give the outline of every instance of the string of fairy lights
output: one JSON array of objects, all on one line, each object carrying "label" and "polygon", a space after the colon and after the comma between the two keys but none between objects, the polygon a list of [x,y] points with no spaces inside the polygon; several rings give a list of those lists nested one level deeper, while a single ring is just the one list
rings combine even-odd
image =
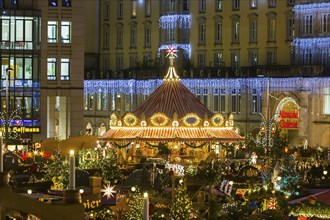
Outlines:
[{"label": "string of fairy lights", "polygon": [[[330,82],[330,77],[310,77],[308,78],[296,77],[290,78],[247,78],[225,79],[224,78],[218,79],[181,79],[181,81],[193,94],[214,94],[221,89],[221,93],[227,94],[240,93],[241,89],[245,89],[250,93],[255,93],[259,94],[267,91],[267,82],[269,79],[269,88],[271,93],[291,92],[295,92],[324,93],[324,88],[329,88]],[[85,95],[102,93],[107,94],[122,94],[131,95],[140,94],[149,95],[157,88],[158,88],[163,81],[162,79],[138,80],[130,79],[132,80],[84,80],[84,91]]]}]

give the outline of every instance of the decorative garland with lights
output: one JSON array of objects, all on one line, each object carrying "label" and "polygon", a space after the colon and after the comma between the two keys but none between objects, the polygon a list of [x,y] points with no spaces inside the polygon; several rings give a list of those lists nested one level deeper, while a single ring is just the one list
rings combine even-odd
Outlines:
[{"label": "decorative garland with lights", "polygon": [[190,144],[187,142],[184,143],[189,147],[194,148],[200,148],[206,145],[206,142],[199,145]]},{"label": "decorative garland with lights", "polygon": [[113,143],[117,148],[121,149],[126,147],[130,145],[132,143],[130,142],[126,144],[120,145],[119,143],[113,142]]},{"label": "decorative garland with lights", "polygon": [[187,14],[181,14],[183,15],[177,14],[173,14],[175,15],[164,15],[160,17],[159,22],[159,28],[162,29],[175,29],[176,27],[188,29],[191,27],[191,15]]},{"label": "decorative garland with lights", "polygon": [[308,205],[305,205],[301,206],[297,206],[292,209],[289,214],[290,217],[290,215],[297,216],[304,216],[309,218],[316,217],[316,218],[329,219],[330,217],[330,207],[318,205],[314,205],[312,206]]},{"label": "decorative garland with lights", "polygon": [[[223,78],[219,79],[181,79],[181,81],[193,94],[200,94],[200,90],[206,88],[210,93],[214,93],[220,89],[218,88],[225,88],[221,91],[225,94],[231,94],[234,90],[238,93],[241,88],[247,88],[249,93],[255,93],[259,94],[267,91],[267,80],[270,84],[269,88],[269,92],[273,93],[284,92],[299,92],[303,91],[314,92],[318,92],[322,90],[322,88],[327,87],[330,83],[330,77],[310,77],[306,78],[298,77],[293,77],[291,78],[248,78],[226,79]],[[113,95],[118,94],[125,94],[129,95],[140,94],[149,95],[164,82],[162,79],[153,79],[149,80],[84,80],[84,94],[97,94],[100,87],[101,87],[104,93]]]},{"label": "decorative garland with lights", "polygon": [[314,13],[314,12],[318,14],[321,13],[325,12],[328,13],[330,9],[330,3],[328,2],[322,2],[324,3],[320,3],[304,4],[296,4],[293,9],[294,12],[297,13],[302,13],[307,14],[305,13],[311,14],[309,13]]}]

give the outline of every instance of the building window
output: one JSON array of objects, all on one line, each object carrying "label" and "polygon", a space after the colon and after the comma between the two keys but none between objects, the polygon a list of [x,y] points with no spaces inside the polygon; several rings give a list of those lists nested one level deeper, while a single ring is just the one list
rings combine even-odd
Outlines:
[{"label": "building window", "polygon": [[252,43],[257,43],[258,41],[258,37],[257,33],[258,35],[257,29],[258,31],[258,20],[257,16],[251,16],[250,19],[249,26],[250,24],[249,31],[249,42]]},{"label": "building window", "polygon": [[117,27],[117,48],[122,48],[123,46],[123,28],[122,24],[118,24]]},{"label": "building window", "polygon": [[214,66],[217,67],[222,67],[223,65],[223,52],[221,51],[216,51],[214,54]]},{"label": "building window", "polygon": [[330,115],[330,87],[326,88],[324,88],[324,114],[326,115]]},{"label": "building window", "polygon": [[290,5],[294,5],[295,4],[295,0],[287,0],[287,4]]},{"label": "building window", "polygon": [[220,100],[220,107],[221,113],[225,113],[226,111],[226,96],[225,89],[221,89]]},{"label": "building window", "polygon": [[167,43],[170,44],[174,42],[175,42],[175,29],[174,28],[170,28],[167,30],[168,36],[167,35],[168,38]]},{"label": "building window", "polygon": [[48,21],[48,43],[57,43],[57,21]]},{"label": "building window", "polygon": [[176,1],[175,0],[170,0],[168,3],[168,11],[169,13],[173,13],[177,10],[175,9]]},{"label": "building window", "polygon": [[205,52],[199,52],[198,55],[198,68],[204,68],[205,66]]},{"label": "building window", "polygon": [[275,42],[276,40],[276,17],[274,13],[270,13],[267,15],[268,19],[268,42]]},{"label": "building window", "polygon": [[323,34],[330,33],[330,13],[325,13],[327,14],[322,14],[321,17],[321,33]]},{"label": "building window", "polygon": [[149,22],[148,25],[145,26],[145,37],[144,39],[145,47],[151,47],[151,27]]},{"label": "building window", "polygon": [[306,15],[305,17],[304,15],[303,24],[303,33],[306,34],[312,34],[313,32],[313,15]]},{"label": "building window", "polygon": [[239,90],[237,94],[235,88],[233,91],[232,89],[231,100],[231,112],[234,113],[240,113],[240,103],[241,97],[240,92]]},{"label": "building window", "polygon": [[204,17],[200,17],[198,20],[199,24],[198,25],[199,27],[198,32],[199,30],[198,37],[198,43],[201,45],[205,45],[206,41],[206,19]]},{"label": "building window", "polygon": [[48,58],[47,61],[47,80],[56,80],[56,58]]},{"label": "building window", "polygon": [[206,10],[206,0],[199,0],[199,11],[201,12],[205,12]]},{"label": "building window", "polygon": [[121,99],[122,101],[121,96],[120,94],[117,94],[115,104],[115,108],[118,112],[119,111],[121,110]]},{"label": "building window", "polygon": [[104,45],[103,43],[104,47],[105,48],[109,48],[109,31],[107,28],[104,32]]},{"label": "building window", "polygon": [[256,49],[251,49],[250,48],[248,57],[249,61],[248,59],[249,66],[256,66],[258,63],[258,50]]},{"label": "building window", "polygon": [[116,56],[116,71],[118,71],[118,72],[122,70],[123,68],[123,55],[121,54],[117,55]]},{"label": "building window", "polygon": [[122,19],[123,17],[123,3],[124,2],[120,1],[118,3],[117,13],[117,17],[118,19]]},{"label": "building window", "polygon": [[303,65],[311,65],[312,63],[313,56],[312,51],[311,49],[305,49],[302,55],[303,55],[302,58],[303,58],[302,63],[303,61]]},{"label": "building window", "polygon": [[188,12],[189,10],[188,4],[188,0],[183,0],[183,12]]},{"label": "building window", "polygon": [[240,8],[240,0],[232,0],[232,9],[235,10],[239,10]]},{"label": "building window", "polygon": [[236,71],[239,69],[240,65],[240,61],[239,52],[237,51],[233,51],[231,55],[231,65],[233,70]]},{"label": "building window", "polygon": [[251,108],[252,106],[251,112],[252,114],[256,114],[261,112],[261,103],[260,96],[257,94],[255,88],[252,92],[252,103],[250,104],[252,104]]},{"label": "building window", "polygon": [[136,17],[137,15],[137,0],[131,0],[131,15],[132,17]]},{"label": "building window", "polygon": [[294,37],[294,18],[289,18],[288,21],[287,26],[288,24],[287,29],[287,38],[288,40],[292,40]]},{"label": "building window", "polygon": [[151,16],[151,0],[145,0],[145,16]]},{"label": "building window", "polygon": [[137,63],[137,55],[135,54],[131,54],[129,60],[129,64],[131,69],[136,67]]},{"label": "building window", "polygon": [[102,108],[102,91],[103,90],[99,89],[97,94],[96,101],[96,110],[100,111]]},{"label": "building window", "polygon": [[71,0],[62,0],[62,7],[71,7]]},{"label": "building window", "polygon": [[94,102],[94,96],[92,94],[88,94],[88,108],[89,110],[93,110]]},{"label": "building window", "polygon": [[131,26],[130,34],[131,32],[130,39],[130,47],[132,48],[136,48],[137,36],[137,30],[135,26],[133,26],[132,28]]},{"label": "building window", "polygon": [[277,56],[276,53],[276,49],[268,49],[267,52],[267,64],[270,65],[276,65],[276,60]]},{"label": "building window", "polygon": [[107,95],[104,91],[104,93],[102,93],[103,105],[103,110],[107,110],[107,103],[108,105],[107,101],[108,103],[107,99]]},{"label": "building window", "polygon": [[57,7],[58,5],[58,0],[49,0],[49,4],[48,5],[52,7]]},{"label": "building window", "polygon": [[240,39],[239,40],[240,24],[239,18],[238,16],[234,16],[233,18],[232,16],[232,43],[237,44],[239,43]]},{"label": "building window", "polygon": [[152,64],[152,58],[150,53],[147,53],[143,55],[143,64],[146,66],[151,66]]},{"label": "building window", "polygon": [[215,112],[219,112],[219,97],[218,90],[216,90],[213,95],[213,111]]},{"label": "building window", "polygon": [[61,58],[61,80],[70,80],[70,60],[67,58]]},{"label": "building window", "polygon": [[250,9],[256,9],[258,6],[258,0],[250,0]]},{"label": "building window", "polygon": [[268,7],[276,7],[276,0],[268,0]]},{"label": "building window", "polygon": [[223,4],[223,0],[217,0],[215,1],[216,5],[215,7],[216,11],[222,11]]},{"label": "building window", "polygon": [[62,21],[61,24],[61,42],[64,43],[71,43],[71,22],[69,21]]},{"label": "building window", "polygon": [[125,95],[125,111],[130,112],[131,110],[131,96],[129,95]]},{"label": "building window", "polygon": [[330,48],[325,48],[327,47],[321,49],[321,61],[322,65],[325,65],[328,69],[330,66]]},{"label": "building window", "polygon": [[109,20],[109,11],[110,7],[109,3],[106,3],[104,9],[104,18],[105,20]]},{"label": "building window", "polygon": [[223,30],[223,25],[221,17],[220,16],[216,18],[215,23],[215,44],[222,44]]}]

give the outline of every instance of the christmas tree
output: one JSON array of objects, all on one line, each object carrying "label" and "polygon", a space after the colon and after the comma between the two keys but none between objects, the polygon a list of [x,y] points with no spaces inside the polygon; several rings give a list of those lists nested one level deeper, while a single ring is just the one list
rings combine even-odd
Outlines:
[{"label": "christmas tree", "polygon": [[[54,187],[57,189],[66,189],[69,183],[69,164],[62,161],[61,162],[60,156],[57,156],[53,162],[47,166],[46,173],[44,177],[44,180],[47,181],[53,181]],[[55,185],[56,183],[56,187]]]},{"label": "christmas tree", "polygon": [[106,157],[102,159],[100,163],[100,167],[102,171],[102,175],[103,181],[105,181],[113,183],[117,183],[121,178],[121,173],[119,168],[117,164],[117,155],[115,149],[110,149],[112,150],[108,150],[107,155]]},{"label": "christmas tree", "polygon": [[138,191],[140,190],[136,190],[135,192],[129,194],[128,197],[128,204],[129,210],[125,215],[125,219],[129,220],[138,219],[143,219],[143,195]]},{"label": "christmas tree", "polygon": [[174,199],[174,203],[172,204],[170,212],[171,220],[185,220],[192,219],[192,211],[193,211],[192,207],[192,203],[187,193],[185,187],[184,189],[183,185],[180,185],[178,189],[176,190]]}]

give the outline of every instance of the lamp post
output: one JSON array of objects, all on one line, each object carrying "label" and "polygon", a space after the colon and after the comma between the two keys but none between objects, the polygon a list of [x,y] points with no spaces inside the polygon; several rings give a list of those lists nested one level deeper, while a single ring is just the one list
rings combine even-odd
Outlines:
[{"label": "lamp post", "polygon": [[9,134],[8,130],[9,126],[9,121],[8,117],[9,111],[9,80],[9,75],[12,70],[13,72],[13,69],[9,67],[10,68],[6,68],[6,74],[5,78],[6,86],[5,90],[6,94],[6,102],[5,119],[5,145],[8,146]]},{"label": "lamp post", "polygon": [[[8,132],[9,121],[8,120],[9,102],[9,96],[8,89],[9,85],[8,81],[9,79],[9,75],[10,71],[13,71],[13,69],[9,67],[7,69],[6,67],[5,81],[6,85],[5,89],[6,97],[6,109],[4,110],[5,112],[5,123],[4,121],[5,129],[5,145],[8,146],[8,141],[9,137]],[[3,144],[4,146],[3,140],[2,133],[1,131],[0,144],[0,186],[7,185],[8,183],[8,177],[7,173],[4,172],[3,167]]]},{"label": "lamp post", "polygon": [[260,114],[262,117],[262,121],[260,125],[260,129],[261,133],[265,135],[262,139],[261,141],[263,146],[265,147],[267,151],[273,146],[273,140],[272,136],[275,132],[276,130],[276,126],[275,119],[276,115],[273,115],[271,119],[270,116],[270,108],[269,104],[270,90],[270,81],[271,80],[267,79],[266,102],[266,108],[267,112],[266,113],[266,118],[261,112]]}]

